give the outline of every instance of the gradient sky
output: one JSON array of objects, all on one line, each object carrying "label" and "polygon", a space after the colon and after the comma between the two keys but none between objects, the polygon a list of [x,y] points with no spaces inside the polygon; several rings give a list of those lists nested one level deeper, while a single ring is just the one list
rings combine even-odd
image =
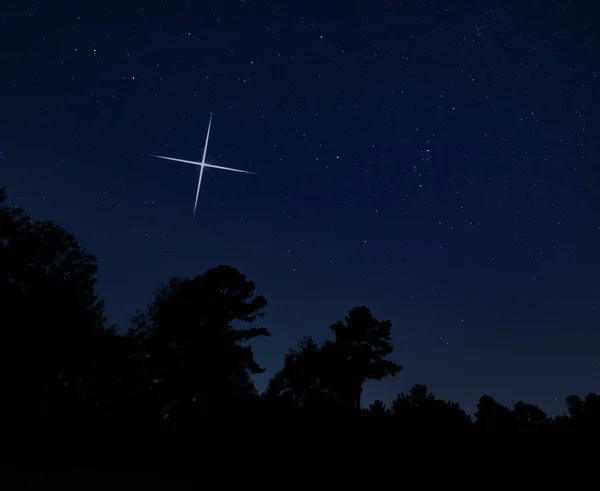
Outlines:
[{"label": "gradient sky", "polygon": [[[394,359],[405,367],[398,377],[366,386],[365,402],[379,397],[386,402],[415,383],[425,383],[440,397],[455,400],[472,412],[479,395],[488,394],[510,407],[520,399],[537,404],[552,415],[564,410],[564,396],[599,391],[600,359],[600,198],[598,193],[600,124],[598,62],[600,23],[592,1],[537,2],[545,7],[527,7],[528,2],[422,2],[369,2],[139,1],[45,1],[7,0],[0,7],[0,185],[7,187],[10,204],[22,206],[33,218],[52,219],[73,233],[100,261],[98,293],[105,300],[109,320],[126,329],[130,317],[152,299],[152,291],[171,276],[192,276],[219,264],[230,264],[246,274],[270,303],[263,324],[273,336],[255,343],[256,358],[268,371],[256,380],[259,389],[281,364],[284,352],[308,334],[321,341],[330,336],[328,326],[356,305],[368,305],[376,317],[393,321]],[[191,221],[198,170],[194,167],[144,156],[151,153],[199,161],[211,110],[215,112],[208,155],[216,164],[257,172],[254,176],[214,170],[204,177],[195,223]]]}]

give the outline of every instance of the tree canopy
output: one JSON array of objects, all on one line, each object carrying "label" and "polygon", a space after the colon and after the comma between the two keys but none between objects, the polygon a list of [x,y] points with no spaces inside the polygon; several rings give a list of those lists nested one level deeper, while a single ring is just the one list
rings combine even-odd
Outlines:
[{"label": "tree canopy", "polygon": [[283,367],[270,381],[267,394],[271,396],[278,395],[290,400],[299,407],[327,402],[344,408],[360,409],[360,400],[364,382],[373,379],[380,380],[388,376],[395,376],[403,368],[396,363],[385,358],[392,353],[393,347],[390,341],[391,322],[387,321],[377,321],[366,306],[360,306],[351,310],[343,321],[339,321],[329,326],[336,339],[326,341],[320,347],[310,336],[300,342],[297,350],[292,350],[286,354]]},{"label": "tree canopy", "polygon": [[252,349],[252,340],[271,335],[266,328],[256,324],[266,315],[267,300],[255,292],[256,284],[232,266],[221,265],[189,278],[172,278],[157,289],[149,304],[134,316],[126,333],[106,324],[103,302],[96,296],[97,259],[80,245],[74,236],[50,221],[34,221],[20,208],[7,206],[5,190],[0,190],[0,297],[2,301],[0,367],[4,376],[2,422],[23,432],[51,442],[68,436],[80,438],[72,447],[84,459],[83,444],[125,451],[123,459],[144,454],[146,463],[167,460],[164,449],[178,449],[178,459],[191,447],[201,448],[233,441],[251,455],[254,441],[268,440],[274,448],[315,448],[332,444],[334,423],[339,429],[338,451],[364,437],[374,449],[413,431],[439,433],[447,431],[484,434],[492,432],[588,432],[600,428],[600,396],[592,392],[585,396],[571,395],[566,398],[567,413],[552,418],[535,405],[518,400],[511,410],[490,396],[482,396],[473,415],[467,414],[456,402],[439,399],[421,383],[394,398],[389,407],[379,399],[364,407],[361,400],[364,385],[372,380],[389,380],[401,372],[402,367],[393,359],[392,322],[375,318],[367,306],[353,307],[343,318],[321,331],[333,336],[319,343],[308,335],[283,356],[282,367],[270,377],[267,389],[260,395],[254,384],[254,375],[264,372]]},{"label": "tree canopy", "polygon": [[70,406],[80,399],[83,380],[90,372],[97,356],[101,338],[106,334],[103,302],[99,301],[95,292],[97,265],[96,258],[81,247],[73,235],[49,221],[32,221],[21,208],[10,207],[5,204],[6,194],[3,189],[0,193],[0,295],[2,299],[2,351],[0,358],[3,373],[12,373],[5,387],[5,395],[13,401],[8,410],[14,413],[28,413],[35,408],[49,408],[52,400]]},{"label": "tree canopy", "polygon": [[142,359],[147,373],[147,382],[155,393],[160,394],[160,404],[172,414],[191,411],[217,404],[224,398],[257,395],[251,376],[264,371],[254,358],[252,348],[247,342],[257,337],[271,335],[264,327],[242,327],[262,317],[267,303],[265,297],[254,294],[255,284],[234,268],[221,265],[195,277],[183,280],[174,278],[157,290],[154,299],[145,311],[138,313],[128,334],[130,338],[137,340],[144,355]]}]

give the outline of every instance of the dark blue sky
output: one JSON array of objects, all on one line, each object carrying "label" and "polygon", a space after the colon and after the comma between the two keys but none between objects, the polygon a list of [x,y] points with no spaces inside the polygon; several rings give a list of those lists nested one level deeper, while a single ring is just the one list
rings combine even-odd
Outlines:
[{"label": "dark blue sky", "polygon": [[[232,264],[254,281],[270,303],[263,324],[273,336],[255,343],[256,358],[268,371],[256,381],[260,389],[281,364],[284,352],[309,333],[319,340],[329,337],[328,326],[356,305],[367,304],[376,317],[393,321],[394,359],[405,367],[396,378],[367,386],[365,397],[387,400],[417,382],[426,383],[438,396],[459,401],[469,412],[484,392],[510,406],[522,398],[554,414],[564,410],[564,396],[599,390],[600,361],[599,304],[600,198],[598,193],[600,124],[598,62],[600,22],[592,2],[542,2],[535,9],[520,2],[424,2],[428,7],[402,6],[397,2],[265,2],[49,1],[8,0],[0,8],[0,185],[7,187],[11,204],[23,206],[33,218],[52,219],[69,230],[99,259],[99,294],[105,301],[110,321],[126,328],[130,317],[151,300],[154,288],[172,276],[192,276],[219,264]],[[199,161],[210,111],[215,111],[208,154],[217,164],[257,172],[249,175],[214,170],[204,177],[195,223],[191,220],[198,169],[143,155],[158,154]]]}]

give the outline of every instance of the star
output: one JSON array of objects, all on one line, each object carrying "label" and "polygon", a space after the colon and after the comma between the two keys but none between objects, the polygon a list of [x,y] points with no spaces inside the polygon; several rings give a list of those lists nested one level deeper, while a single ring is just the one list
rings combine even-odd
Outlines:
[{"label": "star", "polygon": [[158,155],[149,155],[154,157],[184,163],[200,166],[200,169],[193,214],[193,220],[195,217],[201,184],[204,168],[206,167],[248,174],[254,174],[253,172],[211,164],[206,163],[207,148],[210,134],[213,114],[211,112],[203,154],[201,162],[193,161]]}]

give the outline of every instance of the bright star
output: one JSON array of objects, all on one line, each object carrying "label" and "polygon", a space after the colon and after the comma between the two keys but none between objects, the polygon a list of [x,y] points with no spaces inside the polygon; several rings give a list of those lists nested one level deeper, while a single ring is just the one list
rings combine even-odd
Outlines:
[{"label": "bright star", "polygon": [[208,167],[236,172],[250,174],[255,174],[252,172],[221,166],[206,163],[207,148],[208,144],[213,114],[211,112],[205,144],[202,157],[202,162],[193,161],[157,155],[149,155],[151,156],[163,159],[200,166],[199,178],[197,188],[194,208],[193,219],[195,216],[197,206],[204,167]]}]

